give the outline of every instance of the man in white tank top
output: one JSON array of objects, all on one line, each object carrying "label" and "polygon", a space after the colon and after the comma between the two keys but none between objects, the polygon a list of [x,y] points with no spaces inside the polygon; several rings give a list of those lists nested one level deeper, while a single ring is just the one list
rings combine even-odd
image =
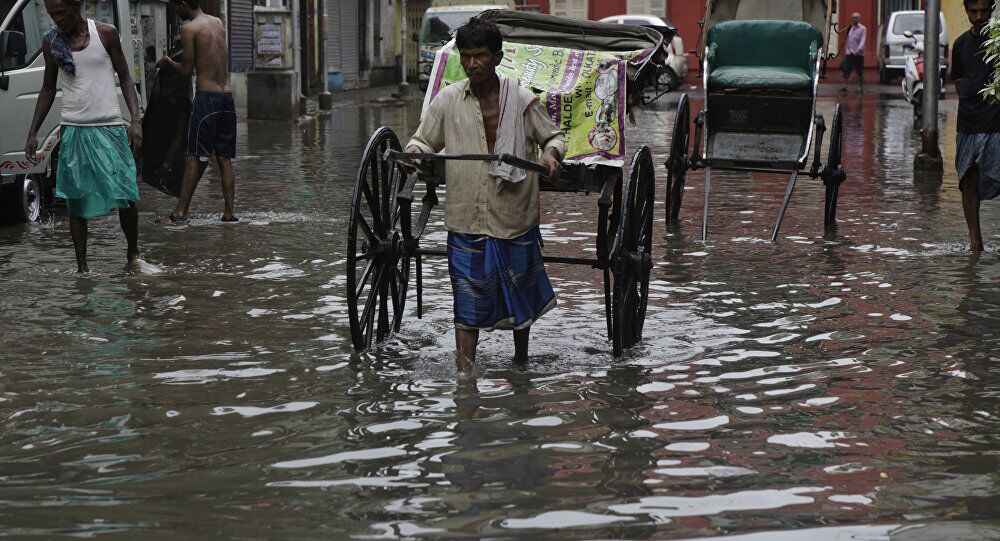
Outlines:
[{"label": "man in white tank top", "polygon": [[[116,207],[119,211],[119,219],[128,243],[126,259],[129,270],[139,270],[137,203],[139,199],[133,150],[138,151],[142,137],[138,98],[115,26],[82,18],[80,0],[46,0],[46,8],[55,25],[45,36],[42,49],[45,60],[44,78],[25,148],[26,155],[33,158],[38,148],[37,131],[53,105],[58,80],[62,90],[62,103],[59,154],[56,170],[56,195],[66,200],[70,218],[70,226],[79,272],[88,272],[87,253],[88,220],[103,216]],[[126,131],[118,102],[115,80],[116,72],[130,113],[131,123]]]}]

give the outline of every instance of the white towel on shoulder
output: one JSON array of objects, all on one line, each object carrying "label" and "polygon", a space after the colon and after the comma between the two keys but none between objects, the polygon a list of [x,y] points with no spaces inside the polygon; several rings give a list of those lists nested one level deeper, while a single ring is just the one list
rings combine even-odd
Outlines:
[{"label": "white towel on shoulder", "polygon": [[[522,159],[528,159],[525,141],[524,113],[531,102],[535,97],[529,90],[521,88],[517,78],[501,78],[499,102],[500,116],[497,129],[497,136],[493,152],[498,155],[509,154]],[[519,183],[527,178],[527,172],[514,166],[496,161],[491,164],[489,174],[495,178],[498,192],[502,191],[504,182]]]}]

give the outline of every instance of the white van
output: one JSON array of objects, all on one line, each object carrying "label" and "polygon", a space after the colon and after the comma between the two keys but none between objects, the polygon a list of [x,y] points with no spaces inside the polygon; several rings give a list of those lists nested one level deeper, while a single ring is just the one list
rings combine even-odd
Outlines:
[{"label": "white van", "polygon": [[[881,39],[878,67],[879,84],[887,84],[893,77],[902,75],[906,64],[907,57],[916,53],[912,50],[904,48],[913,44],[913,40],[905,36],[906,31],[923,38],[925,12],[921,10],[910,10],[908,11],[896,11],[891,14],[885,27],[885,32]],[[943,77],[947,70],[949,59],[948,33],[946,23],[942,13],[939,22],[940,26],[939,45],[940,62],[939,66]]]},{"label": "white van", "polygon": [[[44,0],[0,0],[0,118],[3,124],[0,128],[0,220],[8,222],[34,221],[40,218],[42,204],[52,199],[55,177],[54,156],[58,154],[61,92],[57,92],[53,106],[38,132],[39,148],[37,159],[28,160],[23,151],[39,91],[42,85],[45,63],[41,51],[43,35],[54,25],[45,9]],[[119,29],[124,54],[136,81],[144,81],[142,63],[136,63],[137,53],[142,51],[138,29],[131,28],[136,17],[131,17],[128,0],[83,0],[83,16],[114,25]],[[122,112],[127,118],[128,110],[119,88],[119,96]],[[140,104],[145,102],[140,92]]]},{"label": "white van", "polygon": [[470,18],[490,9],[515,9],[513,0],[473,2],[458,0],[435,0],[430,8],[425,11],[419,34],[414,34],[413,39],[419,43],[418,70],[418,77],[421,90],[426,90],[429,83],[430,76],[437,50],[452,39],[454,31],[467,22]]}]

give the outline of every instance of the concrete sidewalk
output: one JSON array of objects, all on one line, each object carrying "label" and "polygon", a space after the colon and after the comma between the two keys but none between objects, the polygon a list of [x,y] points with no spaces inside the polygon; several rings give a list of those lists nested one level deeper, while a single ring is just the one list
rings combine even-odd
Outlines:
[{"label": "concrete sidewalk", "polygon": [[[332,108],[336,109],[341,107],[352,106],[374,103],[387,105],[400,104],[413,100],[423,100],[424,92],[420,90],[417,84],[410,84],[409,96],[399,96],[399,88],[398,84],[357,89],[335,92],[332,93]],[[319,110],[317,97],[310,97],[307,101],[307,106],[304,112],[305,116],[315,116],[327,112]]]}]

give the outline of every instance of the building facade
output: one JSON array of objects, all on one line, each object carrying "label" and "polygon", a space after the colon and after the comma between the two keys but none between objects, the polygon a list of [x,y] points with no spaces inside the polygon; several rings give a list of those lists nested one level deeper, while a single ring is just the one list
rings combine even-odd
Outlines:
[{"label": "building facade", "polygon": [[[296,96],[313,96],[327,89],[331,91],[347,90],[399,83],[405,71],[407,79],[415,80],[419,48],[416,38],[424,12],[433,0],[203,0],[204,10],[225,20],[230,33],[230,64],[238,105],[246,105],[247,74],[253,71],[276,69],[294,70],[295,81],[290,90]],[[517,0],[518,9],[591,20],[626,13],[657,15],[677,28],[689,50],[697,48],[706,4],[700,0]],[[870,31],[866,51],[870,67],[875,68],[884,23],[892,12],[905,9],[922,9],[924,0],[839,0],[835,20],[840,30],[848,27],[851,12],[859,12]],[[262,24],[272,24],[268,10],[286,10],[293,28],[286,31],[291,60],[275,68],[269,65],[270,57],[258,50],[262,42]],[[155,43],[155,51],[146,58],[147,66],[153,63],[172,27],[165,0],[142,0],[143,38],[147,44]],[[951,42],[969,27],[961,0],[941,0]],[[698,55],[690,55],[690,79],[698,76]],[[834,32],[828,49],[835,52],[841,46]],[[147,24],[146,18],[165,17],[165,24]],[[831,69],[839,66],[837,57],[830,64]]]},{"label": "building facade", "polygon": [[[411,37],[412,33],[418,30],[424,12],[430,5],[430,0],[323,0],[326,10],[325,25],[327,35],[325,68],[328,85],[332,91],[353,89],[397,83],[402,79],[401,59],[404,48],[407,52],[407,73],[415,76],[417,48]],[[408,36],[403,36],[403,20],[405,19]]]}]

